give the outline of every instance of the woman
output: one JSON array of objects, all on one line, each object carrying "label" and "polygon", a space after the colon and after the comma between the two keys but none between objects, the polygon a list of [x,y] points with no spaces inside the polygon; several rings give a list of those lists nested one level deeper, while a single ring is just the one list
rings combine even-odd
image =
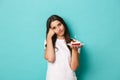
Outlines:
[{"label": "woman", "polygon": [[67,45],[72,42],[73,43],[75,43],[75,41],[70,38],[70,36],[67,26],[65,22],[60,16],[56,15],[53,15],[49,17],[47,21],[47,25],[46,36],[45,53],[45,58],[48,62],[48,67],[47,71],[46,80],[77,80],[76,77],[75,73],[74,71],[78,68],[79,62],[79,52],[78,54],[79,50],[77,49],[81,47],[81,45],[75,45],[73,46]]}]

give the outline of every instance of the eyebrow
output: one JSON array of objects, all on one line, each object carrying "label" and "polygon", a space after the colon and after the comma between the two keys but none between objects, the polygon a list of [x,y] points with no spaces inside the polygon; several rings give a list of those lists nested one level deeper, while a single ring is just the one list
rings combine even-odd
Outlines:
[{"label": "eyebrow", "polygon": [[[63,23],[59,22],[58,22],[57,26],[61,24]],[[54,26],[50,28],[52,28],[52,29],[56,27],[56,26]]]},{"label": "eyebrow", "polygon": [[60,22],[57,24],[60,25],[62,23]]},{"label": "eyebrow", "polygon": [[53,29],[56,27],[54,26],[55,27],[50,27]]}]

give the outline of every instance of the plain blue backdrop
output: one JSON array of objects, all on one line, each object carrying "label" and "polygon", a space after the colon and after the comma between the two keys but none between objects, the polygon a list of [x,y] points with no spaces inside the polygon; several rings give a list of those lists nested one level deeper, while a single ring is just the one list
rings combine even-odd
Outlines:
[{"label": "plain blue backdrop", "polygon": [[72,37],[76,36],[77,39],[85,43],[85,46],[82,48],[80,56],[80,65],[77,71],[76,72],[78,79],[79,80],[120,80],[120,25],[120,0],[0,0],[0,80],[45,80],[47,66],[47,62],[44,59],[44,44],[46,28],[46,21],[49,16],[53,14],[55,14],[59,15],[64,18],[70,30]]}]

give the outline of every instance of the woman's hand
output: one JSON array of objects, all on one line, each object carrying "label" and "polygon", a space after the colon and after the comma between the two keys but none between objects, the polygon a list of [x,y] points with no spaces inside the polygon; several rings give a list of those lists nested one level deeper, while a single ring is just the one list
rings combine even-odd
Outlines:
[{"label": "woman's hand", "polygon": [[52,38],[52,37],[55,33],[50,27],[47,37]]},{"label": "woman's hand", "polygon": [[48,62],[54,63],[55,59],[55,54],[53,45],[52,40],[52,36],[56,33],[51,29],[49,29],[49,31],[47,35],[47,46],[45,52],[45,59],[49,61]]},{"label": "woman's hand", "polygon": [[71,44],[72,53],[70,65],[71,69],[74,71],[78,68],[79,64],[79,57],[78,48],[82,47],[80,43],[75,41],[71,41],[70,45]]}]

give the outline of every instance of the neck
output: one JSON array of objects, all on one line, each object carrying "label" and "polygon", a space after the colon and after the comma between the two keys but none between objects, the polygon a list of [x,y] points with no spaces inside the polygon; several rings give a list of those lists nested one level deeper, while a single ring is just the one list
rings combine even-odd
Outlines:
[{"label": "neck", "polygon": [[65,39],[65,37],[63,36],[57,36],[57,39]]}]

